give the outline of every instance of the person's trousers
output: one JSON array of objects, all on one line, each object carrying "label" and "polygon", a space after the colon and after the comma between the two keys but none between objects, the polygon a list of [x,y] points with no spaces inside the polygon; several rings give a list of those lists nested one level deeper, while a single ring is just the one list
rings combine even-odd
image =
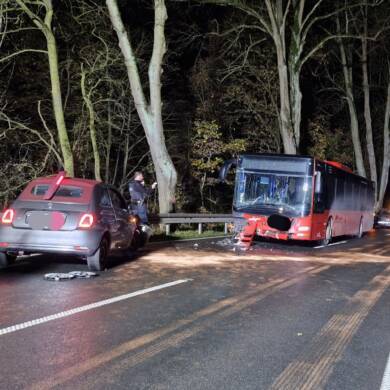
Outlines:
[{"label": "person's trousers", "polygon": [[147,209],[147,207],[144,203],[143,205],[137,205],[134,207],[134,211],[136,215],[138,215],[140,219],[142,224],[148,224]]}]

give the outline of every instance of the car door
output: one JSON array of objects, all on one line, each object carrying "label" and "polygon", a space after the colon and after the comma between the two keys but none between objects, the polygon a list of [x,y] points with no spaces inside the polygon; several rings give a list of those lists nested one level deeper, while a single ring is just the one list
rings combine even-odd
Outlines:
[{"label": "car door", "polygon": [[102,186],[100,189],[98,199],[98,205],[99,209],[98,213],[100,218],[100,223],[108,230],[110,234],[111,242],[110,249],[116,248],[117,243],[120,239],[115,213],[108,190],[108,188]]},{"label": "car door", "polygon": [[135,226],[129,222],[129,214],[126,206],[126,202],[118,191],[113,188],[109,188],[109,192],[115,214],[116,220],[116,226],[118,230],[118,236],[119,238],[117,248],[129,248],[134,232]]}]

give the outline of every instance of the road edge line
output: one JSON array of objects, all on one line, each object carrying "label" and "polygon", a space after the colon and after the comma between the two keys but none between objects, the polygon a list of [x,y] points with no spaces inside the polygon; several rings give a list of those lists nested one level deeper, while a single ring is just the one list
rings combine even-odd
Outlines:
[{"label": "road edge line", "polygon": [[380,390],[390,390],[390,354],[389,354],[383,377],[381,384]]}]

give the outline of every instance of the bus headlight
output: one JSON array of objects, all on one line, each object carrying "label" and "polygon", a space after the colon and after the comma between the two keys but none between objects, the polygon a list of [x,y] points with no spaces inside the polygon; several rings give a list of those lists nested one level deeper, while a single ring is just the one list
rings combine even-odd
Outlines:
[{"label": "bus headlight", "polygon": [[310,230],[310,227],[308,226],[299,226],[298,229],[298,231],[302,232],[306,232]]}]

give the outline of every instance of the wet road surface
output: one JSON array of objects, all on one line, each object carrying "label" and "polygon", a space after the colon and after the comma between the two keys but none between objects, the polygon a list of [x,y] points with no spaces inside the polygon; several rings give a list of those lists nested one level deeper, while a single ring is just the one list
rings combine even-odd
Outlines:
[{"label": "wet road surface", "polygon": [[128,261],[114,259],[112,266],[94,279],[52,282],[42,279],[45,273],[87,270],[87,266],[78,260],[51,256],[39,256],[19,259],[13,267],[0,270],[0,389],[11,389],[314,389],[389,389],[385,374],[390,351],[390,230],[379,230],[366,235],[362,240],[345,238],[326,248],[315,248],[305,245],[270,242],[256,242],[252,250],[244,253],[234,251],[227,239],[153,244]]}]

